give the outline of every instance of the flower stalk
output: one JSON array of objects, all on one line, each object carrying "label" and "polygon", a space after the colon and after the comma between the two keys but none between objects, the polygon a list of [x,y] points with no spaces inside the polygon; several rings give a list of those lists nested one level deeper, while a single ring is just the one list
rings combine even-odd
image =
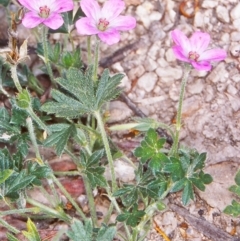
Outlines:
[{"label": "flower stalk", "polygon": [[51,66],[50,59],[49,61],[49,56],[48,39],[47,37],[48,31],[47,27],[43,26],[41,28],[42,32],[41,33],[42,43],[44,55],[44,60],[47,70],[49,76],[52,84],[53,84],[54,87],[58,86],[57,85],[54,79],[53,72]]},{"label": "flower stalk", "polygon": [[189,74],[191,70],[191,65],[187,64],[186,63],[184,71],[184,75],[181,84],[180,95],[179,100],[177,112],[176,127],[176,133],[174,139],[173,146],[172,148],[174,157],[178,158],[178,151],[179,137],[182,123],[181,125],[181,123],[182,109],[184,96],[185,90],[186,85]]}]

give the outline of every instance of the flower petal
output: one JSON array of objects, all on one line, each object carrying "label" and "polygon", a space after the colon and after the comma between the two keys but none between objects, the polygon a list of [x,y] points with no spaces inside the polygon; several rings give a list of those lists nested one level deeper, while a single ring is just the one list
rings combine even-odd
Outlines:
[{"label": "flower petal", "polygon": [[206,50],[209,44],[210,40],[210,35],[208,33],[204,33],[199,31],[196,31],[190,38],[191,50],[194,51],[195,51],[200,55]]},{"label": "flower petal", "polygon": [[113,19],[110,23],[110,27],[115,28],[118,30],[123,31],[129,30],[135,28],[136,24],[136,19],[132,17],[128,16],[118,16],[117,18]]},{"label": "flower petal", "polygon": [[174,54],[176,58],[182,61],[190,63],[190,60],[186,57],[185,52],[182,48],[181,46],[175,46],[171,49],[173,49]]},{"label": "flower petal", "polygon": [[59,13],[64,12],[71,11],[73,9],[74,5],[72,0],[57,0],[59,1],[54,1],[54,8],[52,10]]},{"label": "flower petal", "polygon": [[224,60],[227,56],[227,54],[225,50],[221,49],[211,49],[209,50],[208,50],[204,52],[200,55],[199,62],[200,60],[211,61],[219,61]]},{"label": "flower petal", "polygon": [[101,40],[109,45],[115,44],[115,43],[119,42],[120,38],[120,35],[118,31],[114,29],[107,31],[98,33],[98,35]]},{"label": "flower petal", "polygon": [[192,62],[191,61],[192,66],[196,69],[201,71],[202,70],[207,71],[211,70],[212,66],[211,66],[210,62],[206,61],[194,62],[196,61]]},{"label": "flower petal", "polygon": [[187,59],[189,53],[191,50],[191,46],[189,40],[180,30],[177,29],[171,32],[172,38],[175,43],[177,46],[181,46],[182,51],[182,55],[183,53]]},{"label": "flower petal", "polygon": [[30,0],[32,1],[26,0],[18,0],[20,4],[29,10],[38,12],[39,8],[39,2],[41,1],[35,0]]},{"label": "flower petal", "polygon": [[24,27],[29,28],[33,28],[42,23],[45,19],[42,18],[37,15],[37,14],[33,12],[30,12],[26,13],[22,21],[22,25],[23,23]]},{"label": "flower petal", "polygon": [[62,16],[60,14],[56,13],[52,13],[48,18],[44,19],[43,25],[44,24],[48,27],[54,30],[58,29],[59,27],[63,25],[64,22]]},{"label": "flower petal", "polygon": [[124,10],[125,6],[125,5],[124,1],[120,0],[109,0],[104,3],[101,13],[102,13],[102,17],[104,17],[109,21],[111,22],[112,20],[113,19],[119,16],[120,13]]},{"label": "flower petal", "polygon": [[80,35],[92,35],[96,34],[100,32],[97,28],[95,23],[93,19],[86,17],[84,17],[76,21],[76,25],[77,31]]},{"label": "flower petal", "polygon": [[96,24],[97,23],[100,17],[101,10],[99,4],[98,5],[97,1],[93,0],[81,0],[80,3],[81,8],[83,12],[84,12],[86,16],[90,18],[95,20]]}]

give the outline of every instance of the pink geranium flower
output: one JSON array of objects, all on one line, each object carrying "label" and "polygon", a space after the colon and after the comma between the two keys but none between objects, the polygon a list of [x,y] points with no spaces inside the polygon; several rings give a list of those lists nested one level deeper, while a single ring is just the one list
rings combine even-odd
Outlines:
[{"label": "pink geranium flower", "polygon": [[116,43],[120,40],[120,36],[119,31],[124,31],[132,29],[136,26],[136,22],[135,18],[128,16],[119,16],[122,11],[124,10],[125,6],[124,2],[121,0],[109,0],[105,2],[101,9],[99,5],[96,0],[81,0],[80,5],[82,9],[86,16],[80,19],[76,22],[76,26],[77,30],[80,35],[92,35],[97,34],[101,40],[109,45]]},{"label": "pink geranium flower", "polygon": [[22,6],[23,6],[29,10],[24,16],[22,23],[26,28],[33,28],[40,24],[43,24],[52,29],[58,29],[63,23],[64,22],[62,17],[59,13],[66,12],[72,10],[74,5],[72,0],[18,0]]},{"label": "pink geranium flower", "polygon": [[203,70],[207,71],[211,70],[211,61],[220,61],[225,59],[227,55],[225,50],[219,49],[209,49],[207,50],[210,40],[210,36],[209,34],[198,31],[193,34],[189,39],[180,31],[178,30],[174,30],[171,34],[174,41],[176,45],[173,48],[174,53],[177,59],[181,60],[182,61],[190,63],[195,69],[199,70]]}]

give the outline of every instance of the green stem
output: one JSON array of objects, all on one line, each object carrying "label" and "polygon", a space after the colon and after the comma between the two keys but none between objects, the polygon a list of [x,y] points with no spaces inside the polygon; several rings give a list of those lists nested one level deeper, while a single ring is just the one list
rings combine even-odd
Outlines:
[{"label": "green stem", "polygon": [[83,179],[84,185],[86,192],[88,200],[89,207],[92,220],[95,227],[97,227],[97,215],[95,205],[95,203],[92,190],[90,184],[86,175],[82,173],[82,175],[81,175]]},{"label": "green stem", "polygon": [[0,218],[0,224],[4,227],[8,229],[10,231],[16,234],[20,233],[20,231],[14,227],[7,223],[7,222]]},{"label": "green stem", "polygon": [[108,224],[109,221],[112,213],[113,211],[114,206],[112,202],[111,202],[107,213],[105,217],[104,218],[103,223]]},{"label": "green stem", "polygon": [[34,207],[32,208],[16,209],[4,211],[0,212],[0,216],[5,216],[15,214],[21,214],[30,212],[37,213],[41,210],[40,209],[36,207]]},{"label": "green stem", "polygon": [[10,71],[11,69],[11,75],[14,82],[15,86],[20,94],[21,91],[22,93],[22,88],[19,81],[17,73],[17,65],[11,65]]},{"label": "green stem", "polygon": [[38,146],[34,131],[33,122],[32,124],[32,120],[29,116],[26,120],[26,122],[30,138],[32,143],[35,150],[37,161],[41,163],[38,164],[43,165],[44,165],[43,161],[42,161]]},{"label": "green stem", "polygon": [[88,36],[87,39],[87,45],[88,59],[88,64],[89,66],[92,62],[91,46],[91,36]]},{"label": "green stem", "polygon": [[64,187],[54,175],[52,175],[52,178],[56,184],[62,192],[74,207],[78,213],[82,218],[85,222],[87,219],[85,215],[81,209],[80,209],[78,205],[66,190]]},{"label": "green stem", "polygon": [[176,128],[176,134],[174,139],[173,148],[173,153],[176,158],[178,157],[178,150],[179,138],[181,127],[181,121],[182,109],[183,101],[185,90],[186,85],[189,74],[191,70],[191,65],[186,65],[184,70],[184,74],[181,85],[179,101],[177,113]]},{"label": "green stem", "polygon": [[48,40],[47,36],[48,32],[48,28],[44,26],[42,26],[42,34],[41,32],[42,43],[44,55],[44,60],[47,70],[49,76],[52,84],[53,84],[54,87],[56,87],[56,83],[54,79],[53,72],[51,66],[51,64],[49,58]]},{"label": "green stem", "polygon": [[77,171],[56,171],[55,170],[54,175],[59,176],[79,176],[79,172]]},{"label": "green stem", "polygon": [[28,113],[31,117],[39,126],[41,128],[46,131],[50,136],[51,132],[49,129],[42,121],[35,113],[30,106],[28,109],[27,107],[27,111]]},{"label": "green stem", "polygon": [[100,40],[96,37],[95,52],[94,68],[93,71],[93,80],[96,81],[98,80],[98,74],[97,76],[98,68],[99,54],[99,50]]},{"label": "green stem", "polygon": [[43,204],[38,202],[37,201],[32,199],[28,197],[27,200],[28,203],[33,205],[39,208],[40,208],[41,211],[50,215],[50,216],[58,218],[64,221],[69,224],[71,221],[71,217],[65,213],[62,209],[61,210],[59,206],[58,209],[60,210],[56,210],[46,206],[46,205]]},{"label": "green stem", "polygon": [[116,191],[117,187],[116,175],[115,174],[114,165],[112,155],[110,149],[109,143],[108,140],[104,126],[100,112],[101,111],[96,111],[95,113],[94,111],[95,118],[96,116],[98,126],[101,134],[102,139],[105,149],[109,165],[110,169],[112,184],[112,192]]}]

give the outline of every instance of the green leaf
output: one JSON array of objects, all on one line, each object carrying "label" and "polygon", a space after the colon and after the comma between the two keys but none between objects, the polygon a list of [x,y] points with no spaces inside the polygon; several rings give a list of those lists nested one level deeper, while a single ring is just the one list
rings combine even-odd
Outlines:
[{"label": "green leaf", "polygon": [[205,191],[205,186],[201,179],[197,178],[191,178],[189,179],[194,185],[195,186],[200,190],[203,191]]},{"label": "green leaf", "polygon": [[11,0],[0,0],[0,4],[4,6],[5,7],[7,7],[9,5],[10,1]]},{"label": "green leaf", "polygon": [[98,164],[101,159],[103,158],[105,152],[102,148],[102,150],[95,151],[89,158],[87,162],[87,166],[90,167],[90,166]]},{"label": "green leaf", "polygon": [[202,153],[199,155],[195,158],[194,157],[193,164],[192,163],[194,171],[201,169],[205,168],[204,167],[205,162],[207,155],[206,153]]},{"label": "green leaf", "polygon": [[30,241],[41,241],[41,239],[37,229],[34,223],[28,218],[27,225],[27,231],[22,231],[23,235]]},{"label": "green leaf", "polygon": [[209,174],[203,173],[205,172],[200,172],[200,176],[199,174],[201,181],[205,184],[210,184],[213,180],[212,176]]},{"label": "green leaf", "polygon": [[11,176],[14,171],[9,169],[5,169],[7,170],[0,171],[0,184],[1,184]]},{"label": "green leaf", "polygon": [[184,178],[180,180],[175,183],[174,184],[171,190],[171,192],[177,192],[184,188],[185,185],[187,181],[187,178]]},{"label": "green leaf", "polygon": [[238,170],[237,175],[236,173],[235,180],[234,178],[236,184],[239,186],[240,186],[240,170]]},{"label": "green leaf", "polygon": [[105,169],[106,168],[98,166],[100,167],[89,167],[84,171],[86,174],[89,180],[92,187],[93,188],[98,187],[96,186],[105,187],[107,186],[107,182],[104,176],[103,175],[105,171]]},{"label": "green leaf", "polygon": [[101,226],[98,232],[98,234],[96,240],[97,241],[111,241],[113,240],[116,233],[116,227],[112,226],[113,227]]},{"label": "green leaf", "polygon": [[146,214],[144,211],[140,210],[137,209],[137,205],[135,204],[132,210],[133,211],[124,211],[123,214],[118,215],[116,219],[117,221],[122,222],[126,222],[126,224],[132,227],[136,227],[140,221],[142,217]]},{"label": "green leaf", "polygon": [[231,205],[227,206],[223,211],[225,213],[234,217],[238,217],[240,214],[240,203],[236,202],[238,201],[233,200]]},{"label": "green leaf", "polygon": [[31,97],[29,93],[26,89],[23,89],[22,92],[20,92],[17,96],[16,102],[18,106],[19,107],[23,109],[26,109],[30,107],[31,105]]},{"label": "green leaf", "polygon": [[73,223],[71,226],[71,230],[67,231],[66,235],[73,241],[92,241],[93,231],[93,225],[91,219],[88,219],[85,223],[85,225],[83,225],[83,223],[81,221],[74,219]]},{"label": "green leaf", "polygon": [[194,194],[192,184],[190,181],[187,181],[185,184],[185,185],[182,195],[182,201],[184,205],[187,205],[189,203],[190,199],[194,200]]},{"label": "green leaf", "polygon": [[230,187],[229,190],[230,191],[234,193],[240,197],[240,186],[234,185]]},{"label": "green leaf", "polygon": [[172,179],[174,182],[179,180],[180,179],[184,177],[184,171],[181,164],[180,160],[177,159],[173,157],[170,158],[171,162],[166,164],[163,169],[164,172],[172,174],[171,175]]},{"label": "green leaf", "polygon": [[71,124],[73,125],[64,125],[64,129],[63,127],[62,130],[55,132],[48,137],[44,142],[44,146],[55,146],[57,155],[60,156],[63,152],[66,145],[70,137],[74,135],[76,132],[76,130],[75,125]]},{"label": "green leaf", "polygon": [[21,241],[15,237],[10,233],[7,233],[7,237],[8,241]]},{"label": "green leaf", "polygon": [[0,119],[3,121],[9,122],[10,118],[10,116],[6,108],[4,107],[0,107]]},{"label": "green leaf", "polygon": [[117,74],[111,77],[109,77],[109,70],[107,69],[105,69],[100,79],[97,87],[96,96],[96,105],[98,109],[105,103],[113,99],[119,95],[121,91],[121,90],[118,86],[123,78],[125,76],[122,74]]},{"label": "green leaf", "polygon": [[149,129],[144,139],[141,143],[141,146],[136,148],[134,152],[135,157],[139,157],[142,164],[148,161],[149,159],[148,167],[152,170],[154,175],[155,175],[157,171],[160,171],[165,163],[169,162],[168,158],[165,154],[161,152],[161,149],[165,143],[165,139],[162,138],[158,139],[158,136],[156,131],[152,129]]}]

